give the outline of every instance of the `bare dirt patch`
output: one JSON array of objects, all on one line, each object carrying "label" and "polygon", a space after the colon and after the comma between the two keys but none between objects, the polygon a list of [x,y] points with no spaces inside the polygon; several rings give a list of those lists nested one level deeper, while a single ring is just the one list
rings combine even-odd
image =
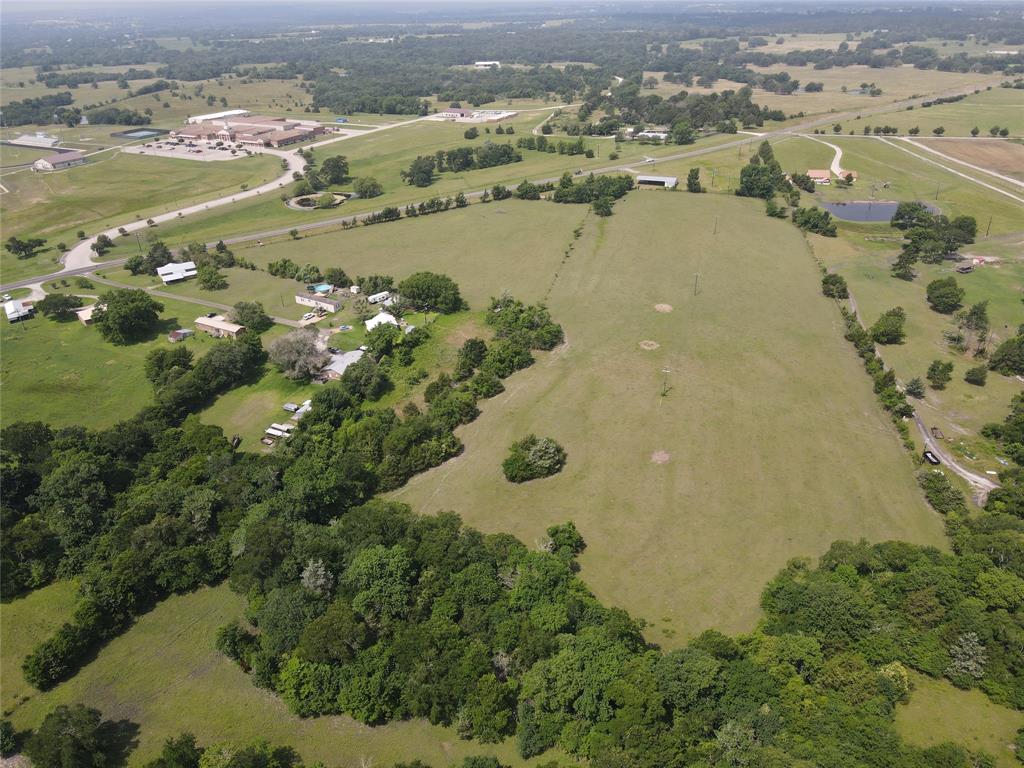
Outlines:
[{"label": "bare dirt patch", "polygon": [[665,464],[670,460],[671,454],[663,450],[659,450],[651,453],[651,462],[657,464]]},{"label": "bare dirt patch", "polygon": [[643,349],[647,351],[652,351],[657,349],[661,346],[657,342],[650,340],[644,340],[639,342],[639,346]]},{"label": "bare dirt patch", "polygon": [[1024,145],[1008,141],[976,138],[960,140],[921,140],[920,143],[952,157],[1012,177],[1024,179]]},{"label": "bare dirt patch", "polygon": [[673,311],[672,305],[661,303],[654,305],[655,311],[662,313],[668,313]]}]

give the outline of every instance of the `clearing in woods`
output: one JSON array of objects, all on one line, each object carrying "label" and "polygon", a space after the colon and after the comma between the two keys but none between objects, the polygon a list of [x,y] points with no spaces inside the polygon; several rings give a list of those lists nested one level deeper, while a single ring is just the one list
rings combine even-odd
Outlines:
[{"label": "clearing in woods", "polygon": [[995,758],[997,768],[1013,768],[1020,765],[1014,753],[1013,744],[1017,729],[1024,727],[1024,713],[994,703],[980,690],[959,690],[944,680],[935,680],[913,672],[912,676],[913,688],[909,703],[896,707],[896,727],[901,736],[910,743],[926,747],[952,741],[959,743],[974,751],[985,751]]},{"label": "clearing in woods", "polygon": [[[169,598],[143,616],[127,632],[113,639],[72,679],[40,694],[23,680],[20,665],[26,654],[72,615],[76,591],[71,583],[59,582],[4,605],[4,620],[0,627],[2,646],[2,708],[18,729],[37,726],[48,711],[60,704],[82,703],[99,709],[108,720],[126,719],[139,726],[138,746],[130,756],[130,765],[142,765],[156,757],[166,739],[189,730],[201,743],[266,741],[293,746],[308,765],[317,760],[338,768],[361,768],[366,765],[385,766],[418,758],[430,765],[447,765],[469,755],[496,755],[505,765],[522,766],[513,738],[495,746],[460,739],[453,728],[434,727],[425,720],[414,720],[377,727],[366,726],[344,716],[302,719],[290,713],[281,698],[254,686],[250,677],[213,647],[217,628],[242,618],[246,600],[223,585]],[[561,756],[557,753],[544,755],[547,760]]]},{"label": "clearing in woods", "polygon": [[[548,525],[573,519],[589,545],[582,557],[582,577],[601,599],[654,623],[648,637],[671,646],[711,626],[727,631],[749,630],[758,618],[760,589],[791,556],[818,557],[836,538],[901,539],[944,547],[941,519],[926,507],[895,431],[875,401],[868,378],[842,335],[839,314],[820,293],[820,277],[799,232],[790,223],[766,218],[759,200],[668,192],[636,192],[617,204],[610,220],[591,217],[566,263],[534,273],[534,284],[555,271],[548,305],[566,332],[567,343],[511,379],[506,392],[482,404],[482,416],[458,432],[467,447],[461,456],[417,478],[393,495],[423,514],[450,508],[484,531],[509,531],[530,544],[540,543]],[[510,443],[532,432],[554,437],[568,450],[568,464],[558,476],[516,486],[505,481],[499,468]],[[484,270],[477,260],[462,260],[449,269],[461,285],[479,281]],[[660,303],[672,304],[673,312],[657,312]],[[715,215],[721,217],[718,235],[712,234]]]}]

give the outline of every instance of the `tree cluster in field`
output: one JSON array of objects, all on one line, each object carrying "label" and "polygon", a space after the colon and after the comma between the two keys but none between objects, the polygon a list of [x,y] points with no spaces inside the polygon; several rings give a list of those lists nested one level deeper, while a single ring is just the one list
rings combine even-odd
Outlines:
[{"label": "tree cluster in field", "polygon": [[1001,374],[1008,376],[1019,376],[1024,375],[1024,324],[1016,328],[1016,334],[1000,344],[992,354],[989,360],[989,368]]},{"label": "tree cluster in field", "polygon": [[976,219],[971,216],[958,216],[951,220],[940,214],[933,214],[922,202],[899,202],[890,224],[905,233],[900,254],[891,269],[893,276],[901,279],[912,280],[915,274],[912,266],[919,261],[931,264],[940,263],[943,259],[956,257],[960,247],[974,242],[977,231]]},{"label": "tree cluster in field", "polygon": [[553,475],[561,471],[567,459],[566,451],[554,439],[547,437],[539,438],[532,434],[512,444],[507,458],[502,463],[503,474],[509,482],[520,483]]},{"label": "tree cluster in field", "polygon": [[793,223],[802,230],[828,237],[837,237],[837,227],[829,211],[813,206],[809,208],[798,207],[793,209],[791,215]]},{"label": "tree cluster in field", "polygon": [[866,330],[857,319],[856,315],[845,307],[840,307],[846,326],[845,337],[854,347],[864,362],[865,370],[873,380],[875,393],[884,409],[891,414],[894,422],[905,440],[908,436],[906,427],[902,420],[913,415],[915,409],[907,402],[905,393],[898,386],[894,369],[886,369],[884,363],[875,351],[875,331],[882,331],[881,335],[885,338],[892,338],[893,330],[889,325],[898,323],[898,336],[902,338],[902,310],[896,308],[883,315],[880,321],[885,320],[885,324],[877,328],[873,326],[871,331]]},{"label": "tree cluster in field", "polygon": [[560,140],[556,141],[548,139],[546,135],[523,137],[517,140],[517,147],[523,149],[570,156],[583,155],[589,158],[594,156],[593,150],[588,148],[581,137],[573,141]]},{"label": "tree cluster in field", "polygon": [[838,299],[845,299],[849,297],[848,287],[844,277],[835,273],[828,273],[823,276],[822,283],[822,291],[825,296]]},{"label": "tree cluster in field", "polygon": [[552,200],[557,203],[574,203],[591,204],[595,213],[602,216],[611,215],[614,201],[620,198],[633,189],[634,181],[632,177],[627,175],[610,176],[606,175],[598,176],[591,174],[578,182],[574,182],[572,175],[566,172],[562,176],[552,195]]},{"label": "tree cluster in field", "polygon": [[317,265],[310,263],[300,266],[285,256],[281,259],[269,262],[266,268],[268,273],[274,276],[295,280],[303,284],[313,284],[325,278]]},{"label": "tree cluster in field", "polygon": [[488,141],[478,147],[461,147],[450,150],[438,150],[434,155],[418,156],[409,167],[401,172],[402,179],[408,184],[419,187],[426,187],[433,183],[436,173],[441,173],[446,171],[457,172],[487,168],[522,161],[522,156],[510,143],[500,144]]}]

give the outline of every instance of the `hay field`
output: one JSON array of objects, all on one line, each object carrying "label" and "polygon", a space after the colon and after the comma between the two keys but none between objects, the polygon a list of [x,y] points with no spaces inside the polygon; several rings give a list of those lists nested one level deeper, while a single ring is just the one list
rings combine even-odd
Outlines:
[{"label": "hay field", "polygon": [[[734,198],[639,191],[617,204],[612,219],[589,220],[568,261],[546,273],[555,278],[547,303],[566,330],[568,343],[509,381],[506,393],[482,405],[482,416],[459,432],[467,448],[462,456],[416,478],[394,495],[424,513],[451,508],[485,531],[510,531],[528,542],[540,541],[547,525],[573,518],[587,541],[581,575],[601,598],[653,623],[647,636],[670,647],[710,626],[736,632],[754,626],[761,587],[791,556],[817,556],[836,538],[902,539],[943,546],[941,520],[927,509],[912,479],[912,464],[873,398],[867,376],[842,337],[838,313],[820,294],[818,273],[799,233],[789,223],[767,219],[758,203]],[[511,442],[531,432],[553,436],[566,447],[570,461],[561,475],[515,487],[503,479],[499,466]],[[479,283],[486,269],[473,259],[450,271],[463,285]],[[672,312],[656,312],[655,304],[671,304]],[[711,234],[714,216],[720,216],[719,234]]]},{"label": "hay field", "polygon": [[1009,141],[985,139],[950,140],[919,140],[921,144],[968,163],[1019,179],[1024,180],[1024,144]]}]

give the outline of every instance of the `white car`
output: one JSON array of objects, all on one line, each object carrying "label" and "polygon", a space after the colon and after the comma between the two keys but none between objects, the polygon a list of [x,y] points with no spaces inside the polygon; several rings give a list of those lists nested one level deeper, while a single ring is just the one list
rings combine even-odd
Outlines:
[{"label": "white car", "polygon": [[316,314],[312,312],[307,312],[302,316],[302,320],[305,321],[312,319],[316,317]]}]

